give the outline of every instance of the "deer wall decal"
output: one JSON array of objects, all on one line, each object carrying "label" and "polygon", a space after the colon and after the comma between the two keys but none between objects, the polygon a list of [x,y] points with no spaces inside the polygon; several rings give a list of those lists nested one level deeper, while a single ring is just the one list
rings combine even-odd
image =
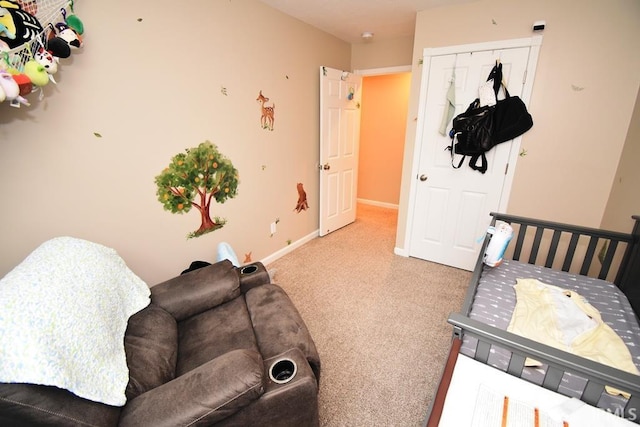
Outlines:
[{"label": "deer wall decal", "polygon": [[261,125],[263,129],[267,129],[273,131],[274,125],[274,121],[275,105],[273,102],[272,106],[266,106],[265,103],[269,101],[268,97],[263,96],[261,89],[259,95],[256,99],[261,105]]}]

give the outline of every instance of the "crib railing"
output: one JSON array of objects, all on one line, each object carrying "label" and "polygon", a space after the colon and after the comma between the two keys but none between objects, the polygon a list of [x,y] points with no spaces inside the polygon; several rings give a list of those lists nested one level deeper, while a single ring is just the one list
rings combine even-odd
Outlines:
[{"label": "crib railing", "polygon": [[[634,215],[635,224],[631,233],[624,233],[517,216],[492,212],[492,226],[499,220],[510,223],[514,230],[514,236],[506,254],[511,259],[587,276],[593,276],[615,283],[627,296],[637,316],[640,312],[640,216]],[[480,258],[475,270],[482,267]],[[482,254],[487,246],[483,246]]]},{"label": "crib railing", "polygon": [[[622,272],[626,267],[634,241],[633,235],[629,233],[623,233],[534,219],[499,213],[491,213],[493,218],[492,225],[498,220],[510,223],[517,233],[515,237],[515,245],[513,249],[512,259],[526,262],[530,264],[538,264],[541,254],[544,258],[543,266],[551,268],[561,259],[561,271],[570,271],[580,242],[587,240],[586,251],[582,257],[578,274],[588,275],[596,256],[596,250],[601,244],[602,250],[597,254],[601,264],[597,277],[606,280],[616,254],[621,254],[617,250],[622,250],[622,260],[614,281],[616,284],[620,281]],[[550,237],[546,251],[546,257],[541,253],[543,236]],[[569,238],[568,243],[563,250],[559,251],[561,238]],[[527,246],[525,238],[531,237],[533,227],[533,238]],[[527,248],[529,253],[526,260],[521,259]]]},{"label": "crib railing", "polygon": [[454,334],[455,338],[462,340],[462,336],[477,338],[474,358],[480,362],[487,364],[492,345],[511,352],[511,357],[506,372],[521,379],[526,358],[531,358],[548,366],[541,386],[555,392],[560,392],[561,380],[566,372],[579,376],[587,381],[579,399],[592,406],[597,406],[606,386],[626,392],[630,395],[621,414],[616,414],[640,425],[640,377],[560,350],[486,324],[454,312],[448,317],[448,322],[454,326]]}]

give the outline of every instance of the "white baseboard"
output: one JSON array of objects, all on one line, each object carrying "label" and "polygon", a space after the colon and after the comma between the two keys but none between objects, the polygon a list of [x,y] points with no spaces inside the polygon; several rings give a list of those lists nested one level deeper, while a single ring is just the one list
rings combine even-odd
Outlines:
[{"label": "white baseboard", "polygon": [[409,255],[408,250],[407,250],[404,248],[395,247],[394,249],[394,253],[397,255],[405,257],[409,257]]},{"label": "white baseboard", "polygon": [[395,204],[377,201],[365,199],[358,198],[357,201],[359,203],[370,205],[387,208],[399,210],[399,204]]},{"label": "white baseboard", "polygon": [[308,242],[319,236],[319,230],[315,230],[315,231],[290,244],[276,252],[266,257],[260,261],[266,266],[271,263],[284,256]]},{"label": "white baseboard", "polygon": [[[273,262],[319,236],[319,230],[315,230],[315,231],[307,235],[274,253],[260,260],[265,266]],[[365,199],[357,199],[357,202],[370,205],[393,209],[398,209],[399,205]],[[397,255],[408,256],[408,254],[400,253],[401,249],[395,247],[394,251]]]}]

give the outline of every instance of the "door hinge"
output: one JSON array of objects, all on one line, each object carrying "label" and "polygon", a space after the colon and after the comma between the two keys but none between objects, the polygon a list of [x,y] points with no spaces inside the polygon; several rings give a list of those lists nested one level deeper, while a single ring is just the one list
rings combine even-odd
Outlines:
[{"label": "door hinge", "polygon": [[527,75],[527,71],[529,71],[525,69],[523,76],[523,80],[522,84],[524,85],[526,83]]},{"label": "door hinge", "polygon": [[509,167],[509,163],[507,163],[505,167],[505,171],[504,174],[507,175],[508,167]]}]

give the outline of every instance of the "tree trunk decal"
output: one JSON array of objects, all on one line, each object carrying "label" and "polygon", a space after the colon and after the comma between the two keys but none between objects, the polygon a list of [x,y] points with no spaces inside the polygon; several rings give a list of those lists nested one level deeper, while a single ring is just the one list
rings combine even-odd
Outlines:
[{"label": "tree trunk decal", "polygon": [[217,146],[206,140],[197,147],[186,149],[184,153],[180,153],[171,158],[171,163],[155,179],[158,199],[163,205],[165,210],[175,213],[182,214],[188,212],[194,207],[200,212],[201,224],[197,230],[189,234],[188,238],[197,237],[225,226],[226,220],[218,217],[211,218],[210,211],[212,201],[223,203],[228,199],[237,195],[238,173],[229,159],[220,153]]}]

